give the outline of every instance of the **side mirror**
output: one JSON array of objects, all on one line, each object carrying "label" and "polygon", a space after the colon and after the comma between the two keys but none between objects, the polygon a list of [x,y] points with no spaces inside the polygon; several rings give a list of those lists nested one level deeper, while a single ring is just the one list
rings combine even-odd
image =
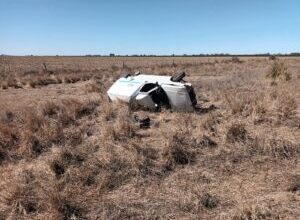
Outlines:
[{"label": "side mirror", "polygon": [[122,77],[127,78],[132,75],[130,74],[122,74]]}]

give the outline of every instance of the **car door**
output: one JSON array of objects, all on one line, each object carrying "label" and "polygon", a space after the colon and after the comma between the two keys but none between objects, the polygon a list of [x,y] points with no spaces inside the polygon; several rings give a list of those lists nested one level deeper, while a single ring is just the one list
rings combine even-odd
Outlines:
[{"label": "car door", "polygon": [[142,86],[140,90],[137,94],[135,98],[135,103],[140,106],[146,108],[150,109],[151,110],[156,110],[157,106],[158,107],[156,103],[154,101],[151,94],[160,87],[156,84],[152,83],[145,83],[144,86]]}]

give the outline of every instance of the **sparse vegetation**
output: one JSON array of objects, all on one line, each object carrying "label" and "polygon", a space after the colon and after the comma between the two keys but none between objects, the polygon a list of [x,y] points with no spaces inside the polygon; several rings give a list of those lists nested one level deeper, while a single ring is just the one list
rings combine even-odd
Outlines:
[{"label": "sparse vegetation", "polygon": [[[299,76],[300,63],[298,58],[223,57],[129,57],[92,57],[5,57],[5,62],[0,68],[0,219],[208,219],[260,220],[265,219],[297,219],[300,215],[299,208],[299,157],[300,153]],[[110,103],[106,94],[107,88],[125,71],[138,71],[157,74],[172,74],[182,70],[187,71],[188,80],[193,83],[199,102],[199,111],[192,113],[178,113],[167,110],[157,113],[128,108],[124,103]],[[133,118],[135,114],[143,116],[147,115],[151,118],[150,129],[139,129]]]},{"label": "sparse vegetation", "polygon": [[286,63],[278,61],[274,61],[267,73],[266,77],[272,79],[274,81],[279,80],[277,79],[282,80],[289,81],[291,79],[291,75],[288,70]]}]

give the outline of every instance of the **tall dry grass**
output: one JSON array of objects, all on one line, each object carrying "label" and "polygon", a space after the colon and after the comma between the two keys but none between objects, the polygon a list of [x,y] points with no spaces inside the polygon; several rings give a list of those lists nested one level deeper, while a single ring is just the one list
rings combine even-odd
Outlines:
[{"label": "tall dry grass", "polygon": [[[299,142],[299,92],[298,88],[299,60],[292,58],[286,59],[276,58],[275,62],[284,62],[283,73],[287,68],[294,80],[275,80],[278,86],[270,85],[269,78],[264,78],[275,61],[267,58],[146,58],[93,58],[47,57],[35,58],[27,57],[17,58],[13,57],[5,61],[11,68],[7,68],[2,78],[5,85],[11,80],[10,86],[0,92],[0,219],[296,219],[299,215]],[[187,80],[193,82],[200,105],[200,110],[192,113],[177,113],[167,109],[159,113],[130,109],[123,103],[109,103],[105,93],[110,84],[126,70],[139,70],[156,74],[171,74],[180,70],[186,70],[188,74]],[[149,129],[140,129],[133,118],[135,114],[140,116],[149,115],[151,122]],[[14,84],[23,86],[17,89]]]}]

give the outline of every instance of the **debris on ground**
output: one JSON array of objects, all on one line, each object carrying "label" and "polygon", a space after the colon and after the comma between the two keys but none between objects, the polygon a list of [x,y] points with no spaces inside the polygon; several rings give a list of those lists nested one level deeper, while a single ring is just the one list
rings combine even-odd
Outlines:
[{"label": "debris on ground", "polygon": [[136,123],[137,122],[138,123],[140,128],[145,128],[143,129],[147,128],[150,128],[150,124],[151,120],[150,120],[149,116],[139,117],[138,115],[134,115],[134,119]]}]

